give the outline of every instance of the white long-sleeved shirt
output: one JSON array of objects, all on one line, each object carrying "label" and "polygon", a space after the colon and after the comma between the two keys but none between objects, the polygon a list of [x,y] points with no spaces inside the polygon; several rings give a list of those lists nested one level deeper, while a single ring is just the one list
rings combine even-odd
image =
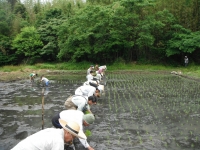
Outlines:
[{"label": "white long-sleeved shirt", "polygon": [[89,80],[85,82],[84,81],[83,86],[89,85],[90,86],[91,86],[90,83],[97,84],[98,86],[99,82],[97,79],[97,81],[91,80]]},{"label": "white long-sleeved shirt", "polygon": [[88,85],[84,85],[86,86],[81,86],[76,89],[75,91],[75,95],[81,95],[89,97],[89,96],[93,96],[94,93],[95,95],[96,88],[92,86]]},{"label": "white long-sleeved shirt", "polygon": [[29,136],[25,139],[20,142],[14,147],[10,150],[63,150],[64,148],[64,129],[47,128]]},{"label": "white long-sleeved shirt", "polygon": [[87,75],[91,73],[89,72],[93,69],[92,68],[93,67],[88,68],[87,73]]},{"label": "white long-sleeved shirt", "polygon": [[101,75],[98,73],[96,73],[96,76],[93,76],[93,80],[95,78],[100,81],[101,81]]},{"label": "white long-sleeved shirt", "polygon": [[92,80],[93,79],[93,75],[91,74],[89,74],[86,76],[87,80]]},{"label": "white long-sleeved shirt", "polygon": [[88,97],[84,96],[80,96],[76,95],[72,97],[72,102],[78,107],[77,110],[83,111],[83,108],[86,107],[89,111],[90,108],[88,104]]},{"label": "white long-sleeved shirt", "polygon": [[[65,110],[61,112],[60,113],[60,118],[66,121],[66,122],[73,121],[79,124],[80,128],[80,130],[84,131],[83,130],[83,117],[84,113],[82,111],[76,110]],[[83,139],[79,138],[80,142],[84,145],[85,148],[89,147],[89,145],[86,139]]]},{"label": "white long-sleeved shirt", "polygon": [[49,81],[47,78],[43,77],[42,77],[41,81],[44,81],[45,83]]}]

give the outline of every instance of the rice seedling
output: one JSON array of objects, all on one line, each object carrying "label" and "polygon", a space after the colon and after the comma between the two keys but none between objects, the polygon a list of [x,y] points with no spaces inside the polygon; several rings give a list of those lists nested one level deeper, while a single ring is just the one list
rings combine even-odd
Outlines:
[{"label": "rice seedling", "polygon": [[152,141],[152,136],[149,136],[149,140]]},{"label": "rice seedling", "polygon": [[140,145],[141,144],[143,143],[142,138],[141,136],[137,137],[139,138]]},{"label": "rice seedling", "polygon": [[110,138],[108,133],[107,136],[107,144],[110,145]]}]

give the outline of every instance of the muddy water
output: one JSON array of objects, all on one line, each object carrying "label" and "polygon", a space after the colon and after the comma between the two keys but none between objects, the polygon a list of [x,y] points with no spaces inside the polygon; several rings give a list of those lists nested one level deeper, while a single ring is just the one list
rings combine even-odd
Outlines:
[{"label": "muddy water", "polygon": [[[92,107],[92,111],[97,116],[94,124],[86,128],[90,130],[93,134],[87,140],[95,150],[130,150],[134,149],[139,150],[196,150],[200,149],[200,91],[200,83],[169,74],[159,74],[148,72],[136,72],[128,74],[107,74],[107,80],[105,88],[105,94],[96,106]],[[81,76],[71,79],[64,79],[58,76],[56,80],[51,80],[50,86],[47,88],[39,84],[31,85],[28,80],[19,81],[10,83],[0,83],[0,107],[1,111],[0,124],[0,150],[7,150],[11,148],[24,138],[44,128],[52,127],[51,122],[51,118],[55,113],[64,109],[63,103],[69,95],[74,93],[74,90],[85,81],[85,76]],[[45,93],[44,97],[41,93]]]}]

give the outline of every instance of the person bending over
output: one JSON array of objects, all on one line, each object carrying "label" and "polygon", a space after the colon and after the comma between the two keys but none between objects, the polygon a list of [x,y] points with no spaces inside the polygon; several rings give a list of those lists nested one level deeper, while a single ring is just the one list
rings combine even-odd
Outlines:
[{"label": "person bending over", "polygon": [[[85,114],[81,111],[77,110],[64,110],[54,116],[52,119],[52,123],[54,127],[58,128],[62,128],[62,127],[59,122],[59,119],[65,120],[66,122],[73,121],[78,123],[80,127],[80,130],[84,131],[83,130],[83,126],[88,126],[94,122],[95,118],[93,114]],[[79,138],[79,140],[75,140],[73,144],[76,148],[77,144],[81,144],[82,148],[83,146],[89,150],[94,150],[88,143],[86,139],[83,139]],[[84,149],[83,147],[82,149]]]},{"label": "person bending over", "polygon": [[47,128],[43,130],[36,132],[36,133],[29,136],[25,139],[20,142],[14,147],[10,150],[64,150],[64,144],[73,142],[73,139],[76,137],[84,139],[86,139],[86,137],[84,133],[80,130],[80,126],[75,122],[67,122],[61,119],[59,119],[59,124],[60,124],[62,128],[60,129],[51,128]]},{"label": "person bending over", "polygon": [[29,76],[31,82],[34,82],[34,78],[38,76],[37,72],[35,75],[35,73],[31,73]]},{"label": "person bending over", "polygon": [[47,87],[49,85],[49,81],[46,77],[42,76],[41,77],[40,83],[41,82],[43,82]]},{"label": "person bending over", "polygon": [[78,110],[84,112],[89,111],[87,112],[92,113],[90,109],[90,106],[95,105],[96,105],[97,101],[97,98],[94,96],[87,97],[76,95],[72,96],[71,96],[65,101],[65,105],[64,103],[66,109],[69,110],[69,109]]}]

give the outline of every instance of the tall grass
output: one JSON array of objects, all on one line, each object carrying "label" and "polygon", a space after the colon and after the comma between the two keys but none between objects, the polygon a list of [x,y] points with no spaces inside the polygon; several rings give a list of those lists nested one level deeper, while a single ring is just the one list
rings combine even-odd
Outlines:
[{"label": "tall grass", "polygon": [[42,69],[46,69],[61,70],[85,70],[89,68],[91,64],[92,65],[96,65],[94,64],[92,64],[88,62],[74,63],[68,62],[66,63],[55,63],[57,64],[53,63],[40,63],[35,65],[37,68]]},{"label": "tall grass", "polygon": [[26,68],[33,69],[37,69],[37,67],[35,66],[21,65],[13,66],[15,65],[10,65],[8,66],[9,65],[1,67],[0,66],[0,71],[5,72],[19,71],[23,72],[25,68],[26,70]]}]

